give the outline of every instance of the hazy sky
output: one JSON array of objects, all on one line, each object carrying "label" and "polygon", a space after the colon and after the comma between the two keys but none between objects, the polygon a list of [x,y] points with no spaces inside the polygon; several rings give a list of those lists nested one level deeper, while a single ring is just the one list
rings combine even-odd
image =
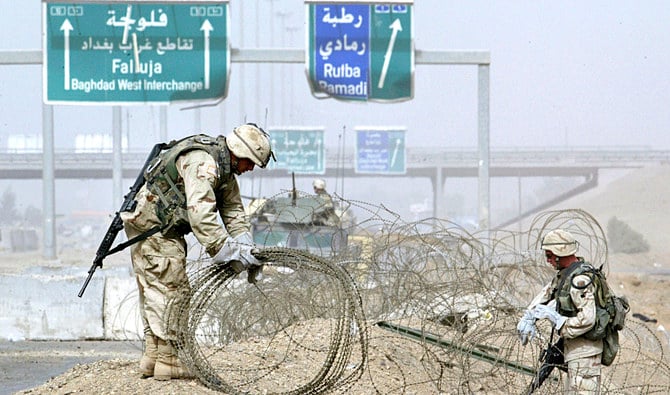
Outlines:
[{"label": "hazy sky", "polygon": [[[536,1],[418,0],[414,6],[415,48],[421,50],[486,50],[491,52],[490,89],[491,150],[501,147],[582,147],[643,146],[656,149],[670,149],[670,76],[670,1]],[[267,125],[325,126],[328,146],[336,147],[343,137],[348,147],[354,144],[353,128],[363,125],[406,126],[408,146],[476,147],[477,141],[477,71],[475,66],[417,66],[415,72],[415,100],[399,104],[355,103],[316,99],[309,93],[303,65],[232,65],[228,98],[219,106],[202,109],[200,119],[202,130],[213,133],[224,133],[245,120]],[[232,47],[305,47],[304,3],[297,0],[230,0]],[[0,66],[0,148],[9,134],[41,134],[41,67],[37,66]],[[0,0],[0,49],[41,49],[41,2],[35,1]],[[55,106],[55,148],[72,148],[76,133],[111,133],[111,108],[104,106]],[[148,149],[158,138],[158,112],[155,106],[131,106],[124,111],[124,131],[133,147]],[[185,105],[170,105],[168,138],[182,137],[195,131],[194,111],[180,111]]]},{"label": "hazy sky", "polygon": [[[415,47],[422,50],[488,50],[491,54],[491,149],[499,146],[543,146],[555,144],[581,146],[642,145],[669,150],[670,56],[670,1],[465,1],[421,0],[414,5]],[[477,140],[476,117],[476,66],[416,66],[415,100],[401,104],[362,104],[314,99],[309,92],[302,65],[274,66],[274,72],[284,76],[271,83],[267,77],[271,67],[247,64],[243,73],[237,63],[232,69],[229,95],[222,105],[202,110],[202,127],[207,130],[228,129],[246,118],[264,123],[265,108],[269,111],[268,124],[324,125],[333,147],[338,144],[337,136],[345,125],[350,131],[357,125],[399,125],[408,127],[408,145],[474,146]],[[304,2],[296,0],[231,0],[231,42],[234,47],[281,47],[304,48]],[[39,133],[41,119],[34,115],[40,111],[41,83],[40,66],[2,66],[0,98],[0,136],[24,131]],[[35,0],[18,3],[14,0],[0,0],[0,49],[41,49],[41,3]],[[56,146],[69,146],[65,140],[70,133],[102,132],[112,127],[109,107],[58,106],[56,110]],[[130,132],[137,137],[155,129],[155,108],[148,106],[132,106]],[[186,134],[193,112],[179,111],[185,105],[172,105],[170,112],[170,137]],[[274,99],[269,96],[271,86],[275,89]],[[62,118],[75,118],[77,122],[67,122]],[[110,118],[108,126],[99,122]],[[353,145],[353,134],[346,142]]]}]

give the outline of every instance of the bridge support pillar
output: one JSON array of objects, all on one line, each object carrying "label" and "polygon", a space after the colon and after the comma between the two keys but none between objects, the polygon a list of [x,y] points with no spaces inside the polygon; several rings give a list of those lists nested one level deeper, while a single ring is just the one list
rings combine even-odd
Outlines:
[{"label": "bridge support pillar", "polygon": [[53,106],[43,104],[42,108],[43,146],[43,167],[42,171],[43,193],[43,216],[44,220],[43,225],[43,258],[46,260],[57,260],[56,247],[55,205],[55,175],[54,142]]},{"label": "bridge support pillar", "polygon": [[433,181],[433,216],[437,218],[442,218],[445,216],[444,211],[444,197],[443,195],[444,183],[442,167],[437,165]]}]

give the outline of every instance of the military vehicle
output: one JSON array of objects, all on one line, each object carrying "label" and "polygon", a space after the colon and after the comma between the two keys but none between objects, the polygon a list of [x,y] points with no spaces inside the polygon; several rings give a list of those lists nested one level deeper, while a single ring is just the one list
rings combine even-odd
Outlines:
[{"label": "military vehicle", "polygon": [[351,229],[351,221],[347,215],[329,200],[325,199],[318,195],[312,195],[297,191],[295,187],[295,176],[293,175],[293,187],[287,196],[278,196],[268,199],[254,199],[247,208],[250,216],[251,229],[254,240],[257,245],[266,247],[279,246],[307,250],[315,255],[324,256],[331,256],[343,252],[347,247],[348,236]]}]

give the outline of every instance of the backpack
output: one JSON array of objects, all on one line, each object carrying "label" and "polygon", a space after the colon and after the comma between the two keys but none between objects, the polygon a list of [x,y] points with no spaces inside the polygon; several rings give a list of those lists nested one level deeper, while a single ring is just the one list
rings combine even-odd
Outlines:
[{"label": "backpack", "polygon": [[618,332],[624,328],[626,316],[631,308],[625,296],[618,296],[614,294],[609,286],[603,273],[598,268],[594,281],[599,281],[600,285],[599,289],[596,293],[596,308],[598,317],[595,326],[599,329],[604,326],[603,347],[601,362],[604,366],[610,366],[613,362],[620,348]]},{"label": "backpack", "polygon": [[[571,268],[570,272],[566,274],[572,284],[572,280],[576,275],[586,274],[590,276],[595,287],[595,291],[594,295],[596,308],[596,319],[593,328],[582,336],[590,340],[603,340],[603,350],[601,362],[604,366],[610,366],[613,362],[620,348],[618,332],[624,328],[626,316],[630,309],[629,304],[625,296],[617,296],[611,289],[601,268],[596,269],[588,263],[582,262],[575,268]],[[561,302],[565,300],[565,297],[559,297],[559,304],[569,309],[566,304]],[[560,294],[565,295],[565,291],[569,292],[569,287],[574,285],[569,284],[565,290]]]}]

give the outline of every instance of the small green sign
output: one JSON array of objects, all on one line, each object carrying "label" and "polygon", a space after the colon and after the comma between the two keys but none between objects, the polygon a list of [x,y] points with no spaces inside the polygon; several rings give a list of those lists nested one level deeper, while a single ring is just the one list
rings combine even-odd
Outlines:
[{"label": "small green sign", "polygon": [[192,2],[172,2],[158,3],[145,1],[80,3],[44,2],[43,7],[43,37],[44,101],[51,104],[100,103],[134,104],[139,103],[186,101],[225,98],[227,91],[230,51],[228,39],[228,1],[199,0]]},{"label": "small green sign", "polygon": [[275,154],[276,162],[270,161],[270,168],[279,169],[285,169],[291,172],[306,174],[325,174],[325,161],[324,128],[307,128],[291,127],[286,128],[269,129],[272,148]]}]

